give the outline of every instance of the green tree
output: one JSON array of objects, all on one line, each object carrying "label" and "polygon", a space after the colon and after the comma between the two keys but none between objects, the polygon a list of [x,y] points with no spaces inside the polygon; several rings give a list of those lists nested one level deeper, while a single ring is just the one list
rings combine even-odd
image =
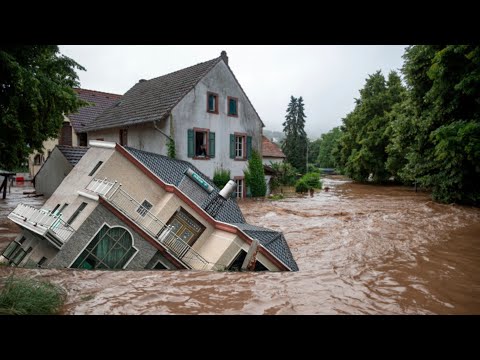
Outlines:
[{"label": "green tree", "polygon": [[317,159],[316,161],[320,167],[329,168],[334,168],[336,165],[335,152],[337,144],[342,134],[340,127],[336,127],[326,133],[322,134],[319,140],[319,149]]},{"label": "green tree", "polygon": [[307,143],[308,139],[304,128],[305,126],[305,120],[306,116],[304,112],[304,105],[302,97],[296,98],[291,96],[290,102],[287,108],[287,113],[285,117],[285,121],[283,124],[284,128],[285,138],[282,144],[282,150],[285,154],[289,163],[290,162],[299,172],[305,173],[306,169],[306,163]]},{"label": "green tree", "polygon": [[[479,130],[480,118],[480,46],[468,45],[418,45],[407,48],[404,57],[405,61],[402,69],[408,86],[408,112],[404,111],[409,118],[396,124],[392,130],[392,140],[391,153],[397,157],[401,154],[407,160],[398,172],[403,178],[417,181],[422,186],[431,189],[433,198],[445,202],[456,202],[480,205],[480,159],[478,151],[480,144]],[[403,154],[399,150],[399,144],[404,145]]]},{"label": "green tree", "polygon": [[248,162],[247,168],[244,172],[245,176],[246,185],[250,187],[252,197],[261,197],[265,196],[266,192],[266,185],[264,172],[264,168],[262,162],[260,154],[255,150],[253,149],[251,157]]},{"label": "green tree", "polygon": [[36,45],[34,46],[1,46],[0,51],[0,168],[12,169],[21,165],[34,150],[41,150],[45,140],[57,137],[64,119],[64,114],[76,112],[80,106],[88,104],[79,99],[73,89],[79,86],[78,78],[75,69],[86,70],[69,57],[59,55],[58,46],[50,45]]},{"label": "green tree", "polygon": [[318,163],[318,157],[320,149],[321,140],[320,138],[312,141],[308,138],[308,163],[317,165]]},{"label": "green tree", "polygon": [[229,169],[217,168],[214,172],[213,178],[213,182],[218,188],[222,189],[228,182],[231,178],[231,173]]},{"label": "green tree", "polygon": [[379,70],[374,74],[369,76],[363,89],[360,90],[360,99],[356,99],[356,105],[353,111],[343,120],[342,135],[339,140],[340,146],[338,158],[345,174],[355,180],[360,181],[368,181],[371,175],[374,182],[384,182],[392,175],[385,166],[388,157],[387,148],[389,144],[388,129],[391,117],[390,113],[395,105],[402,101],[405,91],[400,78],[395,72],[391,72],[387,81]]}]

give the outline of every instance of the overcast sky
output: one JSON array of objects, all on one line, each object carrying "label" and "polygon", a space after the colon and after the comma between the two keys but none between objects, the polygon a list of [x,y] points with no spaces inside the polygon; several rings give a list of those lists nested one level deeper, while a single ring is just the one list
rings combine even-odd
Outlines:
[{"label": "overcast sky", "polygon": [[343,117],[353,109],[354,102],[368,75],[380,69],[386,75],[392,70],[399,70],[403,62],[401,57],[406,46],[402,45],[368,46],[325,46],[321,45],[303,46],[266,46],[260,45],[250,46],[228,45],[188,46],[146,46],[60,45],[61,53],[72,58],[87,70],[78,72],[82,88],[114,93],[123,94],[141,79],[151,79],[219,56],[222,50],[226,50],[229,58],[229,65],[265,124],[265,129],[281,131],[287,106],[291,95],[296,97],[303,96],[306,116],[306,130],[309,137],[314,138],[340,124]]}]

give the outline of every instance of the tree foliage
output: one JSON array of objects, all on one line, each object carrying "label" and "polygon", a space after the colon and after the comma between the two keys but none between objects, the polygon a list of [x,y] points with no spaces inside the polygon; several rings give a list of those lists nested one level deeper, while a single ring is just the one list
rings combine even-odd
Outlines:
[{"label": "tree foliage", "polygon": [[287,108],[287,113],[285,117],[285,122],[283,123],[285,138],[282,144],[282,150],[285,154],[288,160],[299,172],[306,173],[306,158],[308,139],[305,130],[305,118],[303,98],[301,96],[298,98],[291,96],[290,102]]},{"label": "tree foliage", "polygon": [[327,168],[332,168],[336,167],[336,160],[335,156],[338,151],[337,149],[339,140],[342,134],[340,127],[336,127],[326,133],[322,134],[319,140],[319,147],[318,154],[316,162],[320,167]]},{"label": "tree foliage", "polygon": [[320,177],[319,173],[314,172],[311,172],[307,173],[298,180],[295,185],[296,191],[297,192],[304,192],[308,191],[312,189],[321,189],[322,187],[322,182],[320,181]]},{"label": "tree foliage", "polygon": [[213,183],[220,189],[222,189],[228,182],[231,178],[231,173],[229,169],[217,168],[214,171],[213,179]]},{"label": "tree foliage", "polygon": [[80,106],[87,104],[79,99],[72,88],[79,86],[78,78],[75,69],[85,70],[84,68],[68,57],[59,54],[58,46],[50,45],[36,45],[34,46],[1,46],[0,51],[0,168],[10,169],[20,166],[34,150],[42,150],[42,142],[50,138],[57,138],[64,119],[64,114],[76,112]]},{"label": "tree foliage", "polygon": [[267,189],[265,179],[264,169],[261,156],[256,150],[253,150],[251,157],[248,162],[247,168],[248,169],[244,171],[246,184],[250,187],[252,197],[261,197],[265,196]]},{"label": "tree foliage", "polygon": [[356,180],[365,181],[372,175],[374,181],[384,181],[391,176],[406,184],[416,183],[432,191],[433,198],[443,202],[454,202],[480,205],[480,129],[480,46],[466,45],[419,45],[407,47],[402,70],[406,84],[404,88],[398,75],[392,72],[386,81],[379,71],[368,78],[353,111],[343,119],[342,134],[336,149],[331,152],[346,174]]}]

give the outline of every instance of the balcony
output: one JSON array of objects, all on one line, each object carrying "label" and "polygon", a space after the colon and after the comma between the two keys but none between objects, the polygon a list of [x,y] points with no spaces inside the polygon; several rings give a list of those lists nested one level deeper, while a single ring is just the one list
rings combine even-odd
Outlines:
[{"label": "balcony", "polygon": [[61,214],[53,214],[51,211],[43,209],[37,209],[28,205],[20,204],[8,215],[8,218],[18,224],[18,225],[44,237],[54,245],[57,249],[61,249],[63,245],[75,231],[72,227],[61,219]]},{"label": "balcony", "polygon": [[189,245],[174,233],[171,227],[167,225],[160,220],[139,202],[122,189],[120,184],[116,182],[108,182],[107,179],[93,179],[86,189],[94,192],[101,196],[110,204],[122,213],[160,244],[172,255],[178,260],[189,268],[197,270],[205,270],[211,265],[215,266],[204,258]]}]

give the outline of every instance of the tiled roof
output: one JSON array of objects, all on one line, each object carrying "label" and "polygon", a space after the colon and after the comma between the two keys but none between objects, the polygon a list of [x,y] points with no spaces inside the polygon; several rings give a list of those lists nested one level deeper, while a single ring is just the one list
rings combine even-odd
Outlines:
[{"label": "tiled roof", "polygon": [[[210,200],[216,197],[220,191],[210,179],[194,166],[190,163],[186,161],[172,159],[166,156],[148,152],[128,147],[125,147],[126,150],[163,181],[176,186],[204,210]],[[253,225],[247,224],[240,209],[235,199],[230,197],[223,205],[217,214],[214,218],[219,221],[231,224],[239,228],[253,238],[258,239],[261,244],[281,261],[294,271],[298,271],[298,267],[291,253],[287,243],[282,233],[269,229]],[[190,168],[215,189],[212,193],[208,194],[198,185],[185,175],[185,171]]]},{"label": "tiled roof", "polygon": [[91,90],[77,88],[73,90],[77,92],[79,98],[95,105],[81,107],[78,112],[71,114],[68,116],[74,129],[78,133],[85,132],[85,128],[97,117],[104,111],[118,101],[123,96],[116,94],[114,94]]},{"label": "tiled roof", "polygon": [[262,137],[262,157],[267,157],[286,158],[285,154],[282,151],[277,145],[270,141],[267,137],[263,136]]},{"label": "tiled roof", "polygon": [[[204,209],[211,199],[217,196],[219,190],[212,181],[197,168],[190,163],[186,161],[172,159],[166,156],[161,155],[127,147],[125,149],[162,180],[166,183],[174,185],[181,189],[186,195]],[[236,222],[244,224],[245,220],[235,199],[232,198],[226,201],[215,217],[216,220],[229,223]],[[195,186],[189,186],[190,182],[187,181],[183,182],[184,178],[186,178],[185,173],[189,168],[198,174],[198,175],[215,189],[211,194],[208,194],[192,181]],[[201,194],[204,196],[199,196]]]},{"label": "tiled roof", "polygon": [[238,224],[232,223],[253,238],[258,240],[260,244],[268,250],[289,267],[293,271],[297,271],[299,270],[284,236],[282,233],[266,228],[244,223],[242,224]]},{"label": "tiled roof", "polygon": [[162,119],[222,58],[219,57],[166,75],[164,75],[150,80],[140,81],[124,94],[121,101],[104,111],[96,120],[86,127],[87,130],[97,130],[107,128],[143,123]]},{"label": "tiled roof", "polygon": [[64,145],[57,145],[58,148],[69,162],[72,166],[75,166],[87,151],[89,149],[86,147],[75,147]]}]

